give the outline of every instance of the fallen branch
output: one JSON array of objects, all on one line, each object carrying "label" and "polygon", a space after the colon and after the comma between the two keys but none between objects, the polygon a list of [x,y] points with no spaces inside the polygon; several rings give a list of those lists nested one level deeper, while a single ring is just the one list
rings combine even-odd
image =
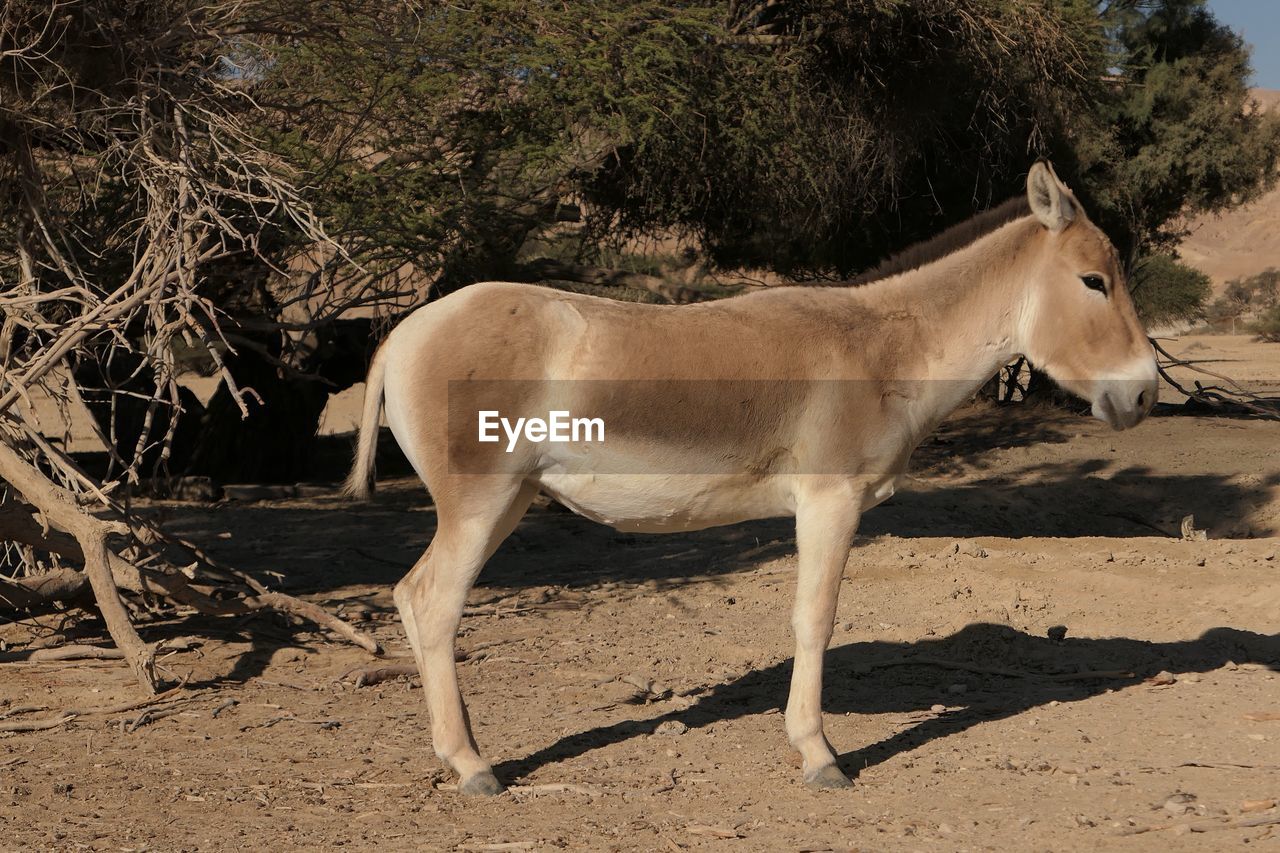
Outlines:
[{"label": "fallen branch", "polygon": [[596,787],[571,783],[545,783],[532,785],[516,785],[510,786],[506,789],[513,794],[566,793],[577,793],[592,797],[602,796],[604,792]]},{"label": "fallen branch", "polygon": [[1195,833],[1202,833],[1220,830],[1255,828],[1263,826],[1280,825],[1280,815],[1248,818],[1243,818],[1228,822],[1212,821],[1201,821],[1189,823],[1173,823],[1159,826],[1131,827],[1119,830],[1117,834],[1121,836],[1129,836],[1161,831],[1183,829]]},{"label": "fallen branch", "polygon": [[[206,615],[247,615],[257,611],[270,610],[294,614],[330,630],[374,654],[382,653],[375,639],[316,605],[283,593],[271,591],[245,574],[219,568],[234,579],[243,581],[257,594],[238,598],[217,600],[192,589],[187,578],[180,573],[141,569],[108,549],[106,558],[115,587],[137,593],[146,592],[167,597],[177,603],[189,606]],[[47,533],[32,519],[31,509],[10,504],[0,505],[0,537],[13,539],[70,558],[87,562],[82,544],[75,538],[52,530]],[[45,583],[42,575],[14,583],[22,592],[0,584],[0,603],[7,603],[7,592],[15,599],[22,595],[25,603],[13,603],[14,609],[52,603],[70,590],[89,591],[90,585],[88,575],[68,569],[56,573],[57,577]],[[205,558],[201,552],[194,551],[198,559]]]},{"label": "fallen branch", "polygon": [[[420,674],[416,662],[394,663],[368,667],[356,667],[342,674],[337,680],[338,682],[353,681],[356,688],[371,686],[400,677],[415,677]],[[495,647],[510,644],[513,640],[501,640],[478,644],[467,650],[456,649],[453,660],[458,663],[488,657],[480,654]]]},{"label": "fallen branch", "polygon": [[[56,647],[0,653],[0,663],[32,663],[83,660],[121,660],[125,657],[122,651],[113,648],[80,644],[70,644]],[[194,644],[193,638],[185,637],[162,641],[154,649],[155,654],[190,650]],[[162,695],[167,695],[180,688],[173,688]]]},{"label": "fallen branch", "polygon": [[1256,712],[1249,712],[1243,715],[1244,719],[1257,722],[1270,721],[1280,721],[1280,712],[1264,711],[1258,711]]},{"label": "fallen branch", "polygon": [[[1264,397],[1249,391],[1232,378],[1200,366],[1200,362],[1173,356],[1155,339],[1151,339],[1152,346],[1164,360],[1158,362],[1158,370],[1161,376],[1169,385],[1192,401],[1225,412],[1237,412],[1267,419],[1280,420],[1280,400]],[[1221,381],[1229,387],[1215,385],[1205,386],[1198,380],[1194,380],[1195,389],[1188,390],[1168,373],[1172,368],[1184,368]]]},{"label": "fallen branch", "polygon": [[[92,593],[87,578],[81,571],[69,568],[60,568],[48,572],[10,580],[0,577],[0,609],[31,610],[53,605],[57,602],[75,604],[84,600]],[[16,537],[7,536],[0,530],[0,539],[14,541]]]},{"label": "fallen branch", "polygon": [[159,719],[176,715],[185,709],[183,708],[168,708],[164,709],[147,709],[125,727],[126,733],[133,733],[143,726]]},{"label": "fallen branch", "polygon": [[51,525],[75,537],[84,555],[86,572],[100,611],[115,644],[122,652],[142,687],[150,694],[156,690],[153,652],[140,638],[130,621],[112,575],[107,540],[108,533],[128,533],[128,526],[99,520],[78,507],[73,495],[55,484],[22,458],[8,445],[0,443],[0,478],[16,489],[39,510]]},{"label": "fallen branch", "polygon": [[55,718],[36,720],[5,722],[0,722],[0,733],[9,733],[43,731],[59,727],[75,719],[77,715],[73,713]]},{"label": "fallen branch", "polygon": [[367,668],[358,668],[350,670],[342,675],[338,680],[343,681],[354,680],[354,687],[359,688],[375,685],[404,676],[417,676],[419,672],[416,662],[405,664],[396,664]]},{"label": "fallen branch", "polygon": [[315,604],[279,592],[267,592],[244,599],[244,604],[254,610],[269,609],[291,613],[301,616],[334,632],[375,655],[380,655],[382,651],[378,643],[370,635],[357,629]]},{"label": "fallen branch", "polygon": [[1041,673],[969,664],[927,657],[897,659],[872,663],[866,666],[872,670],[901,666],[928,666],[971,673],[1025,679],[1041,679],[1055,681],[1065,681],[1094,679],[1133,678],[1135,673],[1125,670],[1090,670],[1072,673]]},{"label": "fallen branch", "polygon": [[31,662],[49,662],[83,660],[124,660],[124,654],[120,649],[76,644],[71,644],[53,648],[45,648],[28,651],[8,652],[0,653],[0,663]]},{"label": "fallen branch", "polygon": [[[180,712],[200,696],[174,696],[186,688],[179,686],[144,700],[125,703],[119,705],[100,708],[82,709],[65,709],[56,717],[44,719],[6,722],[0,721],[0,732],[23,732],[42,731],[56,728],[80,717],[108,715],[149,707],[150,718],[144,720],[147,714],[140,715],[128,731],[132,731],[149,721]],[[16,708],[9,713],[18,713],[24,710],[45,710]],[[163,709],[155,708],[162,703],[169,706]]]}]

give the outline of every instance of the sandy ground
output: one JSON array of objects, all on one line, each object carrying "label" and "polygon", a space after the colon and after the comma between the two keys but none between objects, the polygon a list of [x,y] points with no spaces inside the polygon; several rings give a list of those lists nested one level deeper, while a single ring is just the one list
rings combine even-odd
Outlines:
[{"label": "sandy ground", "polygon": [[[827,732],[855,789],[815,794],[804,787],[781,725],[791,655],[787,621],[795,557],[787,523],[763,522],[686,535],[628,536],[556,511],[533,511],[486,569],[464,624],[460,670],[479,742],[512,792],[491,800],[462,799],[430,750],[422,691],[409,678],[358,689],[341,676],[371,658],[333,638],[283,620],[179,619],[143,624],[144,638],[196,637],[195,645],[161,661],[170,677],[189,679],[188,701],[135,728],[138,711],[83,715],[46,732],[0,735],[0,849],[181,850],[355,848],[451,850],[1217,850],[1280,846],[1280,506],[1280,427],[1252,420],[1167,416],[1124,434],[1060,412],[981,409],[964,410],[921,450],[906,489],[869,515],[847,568],[825,690]],[[361,620],[399,661],[409,657],[389,590],[429,541],[435,517],[418,484],[397,480],[368,505],[333,498],[208,506],[158,502],[148,511],[226,560]],[[7,664],[0,671],[0,716],[44,719],[63,709],[107,708],[139,697],[119,663]],[[1233,360],[1257,380],[1280,376],[1280,348],[1209,337],[1197,355]],[[48,622],[0,626],[0,638],[18,647],[48,633]],[[1173,536],[1188,513],[1211,538],[1187,543]],[[102,627],[90,620],[77,627],[92,642]]]}]

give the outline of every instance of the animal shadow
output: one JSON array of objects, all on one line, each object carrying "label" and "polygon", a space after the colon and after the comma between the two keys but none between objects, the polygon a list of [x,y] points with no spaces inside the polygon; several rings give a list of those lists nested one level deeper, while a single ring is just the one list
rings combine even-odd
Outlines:
[{"label": "animal shadow", "polygon": [[[938,739],[948,737],[983,722],[1008,718],[1048,703],[1084,701],[1108,691],[1137,685],[1163,670],[1174,674],[1207,672],[1231,662],[1260,664],[1280,672],[1280,635],[1265,635],[1226,627],[1212,628],[1194,640],[1154,642],[1130,638],[1050,638],[1033,636],[1004,625],[974,623],[945,638],[904,643],[858,642],[831,649],[826,658],[825,712],[868,714],[927,712],[952,683],[962,679],[968,686],[957,708],[928,717],[879,742],[864,745],[839,756],[840,767],[851,776]],[[776,710],[786,696],[792,661],[786,661],[702,690],[693,706],[644,720],[628,720],[570,735],[530,755],[495,767],[500,778],[516,779],[543,766],[576,757],[603,746],[654,733],[662,723],[675,720],[691,728]]]}]

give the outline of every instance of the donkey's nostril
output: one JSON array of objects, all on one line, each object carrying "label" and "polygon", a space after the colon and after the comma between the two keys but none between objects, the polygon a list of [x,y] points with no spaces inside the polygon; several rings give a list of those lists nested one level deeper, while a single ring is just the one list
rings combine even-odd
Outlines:
[{"label": "donkey's nostril", "polygon": [[1138,397],[1138,405],[1139,409],[1146,409],[1150,398],[1150,392],[1147,390],[1143,390]]}]

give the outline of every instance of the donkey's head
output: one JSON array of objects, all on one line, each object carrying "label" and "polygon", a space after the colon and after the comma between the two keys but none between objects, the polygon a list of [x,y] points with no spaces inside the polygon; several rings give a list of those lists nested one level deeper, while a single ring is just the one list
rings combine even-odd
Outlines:
[{"label": "donkey's head", "polygon": [[1158,376],[1154,352],[1132,303],[1115,248],[1101,230],[1090,222],[1073,193],[1058,179],[1048,162],[1035,163],[1028,177],[1027,189],[1031,210],[1043,228],[1038,237],[1043,250],[1038,252],[1020,332],[1022,353],[1064,387],[1092,403],[1092,414],[1116,429],[1128,429],[1143,420],[1153,407],[1158,393]]}]

